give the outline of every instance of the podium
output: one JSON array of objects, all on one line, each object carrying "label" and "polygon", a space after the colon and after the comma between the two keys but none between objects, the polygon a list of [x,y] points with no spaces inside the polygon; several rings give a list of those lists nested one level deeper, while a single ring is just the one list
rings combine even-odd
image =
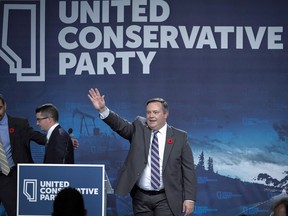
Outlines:
[{"label": "podium", "polygon": [[107,194],[113,194],[114,192],[107,175],[105,172],[105,165],[66,164],[18,164],[18,173],[17,184],[18,188],[17,195],[17,216],[51,216],[53,209],[53,202],[58,192],[65,187],[73,187],[80,191],[84,199],[85,207],[87,210],[87,216],[106,216]]}]

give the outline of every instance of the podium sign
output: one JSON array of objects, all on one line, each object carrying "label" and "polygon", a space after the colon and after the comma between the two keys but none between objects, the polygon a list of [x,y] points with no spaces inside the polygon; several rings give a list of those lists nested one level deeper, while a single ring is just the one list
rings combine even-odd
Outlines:
[{"label": "podium sign", "polygon": [[84,199],[85,207],[87,210],[87,216],[101,216],[105,215],[105,209],[104,205],[105,191],[104,185],[105,171],[104,165],[82,165],[70,164],[72,165],[64,164],[18,164],[18,176],[17,212],[17,216],[51,216],[53,209],[53,202],[58,192],[65,187],[73,187],[80,191]]}]

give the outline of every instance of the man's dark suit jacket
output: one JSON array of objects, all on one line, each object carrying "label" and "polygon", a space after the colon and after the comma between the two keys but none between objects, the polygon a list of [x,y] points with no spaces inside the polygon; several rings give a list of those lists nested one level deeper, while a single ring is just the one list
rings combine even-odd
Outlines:
[{"label": "man's dark suit jacket", "polygon": [[66,132],[59,124],[53,131],[46,146],[46,148],[44,158],[44,163],[63,164],[74,164],[74,151],[72,142],[71,138],[67,132]]},{"label": "man's dark suit jacket", "polygon": [[[196,200],[196,177],[194,167],[194,161],[192,151],[188,143],[187,133],[169,126],[167,128],[166,140],[163,163],[163,181],[168,202],[171,209],[175,215],[179,215],[182,210],[182,205],[184,200]],[[131,192],[137,181],[141,175],[148,161],[148,156],[150,143],[151,131],[146,123],[146,119],[142,117],[138,117],[131,123],[123,119],[111,110],[108,117],[102,120],[107,124],[122,137],[130,141],[130,148],[126,159],[124,165],[121,170],[116,187],[116,193],[120,195],[124,195]]]},{"label": "man's dark suit jacket", "polygon": [[[17,169],[17,163],[33,163],[33,161],[30,149],[30,140],[38,143],[44,145],[46,141],[46,135],[34,130],[29,124],[27,119],[22,118],[14,117],[8,115],[8,125],[9,135],[11,148],[12,158]],[[11,175],[1,183],[1,200],[5,205],[6,211],[11,215],[16,215],[17,201],[17,174],[11,171]],[[6,190],[2,190],[4,186]],[[9,180],[9,182],[6,181]]]},{"label": "man's dark suit jacket", "polygon": [[9,134],[11,146],[12,157],[16,166],[17,166],[18,163],[33,163],[33,160],[31,155],[30,146],[30,141],[33,141],[39,144],[45,145],[46,140],[46,136],[43,134],[39,132],[34,130],[29,124],[27,119],[22,118],[14,117],[7,115],[8,117],[8,122]]}]

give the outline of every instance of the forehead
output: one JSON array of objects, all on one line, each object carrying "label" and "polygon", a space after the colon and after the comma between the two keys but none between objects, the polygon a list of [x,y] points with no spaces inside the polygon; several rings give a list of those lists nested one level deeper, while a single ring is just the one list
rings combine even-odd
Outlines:
[{"label": "forehead", "polygon": [[162,107],[162,103],[158,102],[150,102],[146,107],[147,110],[156,109],[162,109],[163,105]]}]

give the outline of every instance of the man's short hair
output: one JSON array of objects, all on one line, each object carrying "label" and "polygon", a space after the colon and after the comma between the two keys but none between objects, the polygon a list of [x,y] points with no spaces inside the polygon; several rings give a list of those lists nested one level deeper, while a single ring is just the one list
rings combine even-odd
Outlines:
[{"label": "man's short hair", "polygon": [[149,99],[146,103],[146,107],[149,103],[156,102],[160,102],[162,105],[164,113],[168,112],[169,110],[168,103],[162,98],[153,98]]},{"label": "man's short hair", "polygon": [[59,118],[59,114],[58,110],[56,106],[50,103],[46,103],[48,104],[44,104],[36,108],[35,111],[36,114],[41,112],[44,115],[48,117],[53,118],[55,122],[58,122]]}]

